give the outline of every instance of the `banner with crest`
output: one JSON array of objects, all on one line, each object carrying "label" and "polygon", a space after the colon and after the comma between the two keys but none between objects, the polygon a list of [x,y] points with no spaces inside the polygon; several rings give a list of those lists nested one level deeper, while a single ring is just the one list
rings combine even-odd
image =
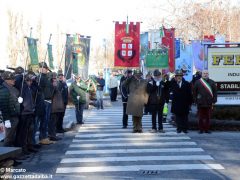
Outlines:
[{"label": "banner with crest", "polygon": [[124,22],[121,25],[119,22],[115,22],[115,43],[114,62],[114,66],[117,67],[139,67],[140,65],[140,58],[139,60],[140,52],[140,21],[135,24],[132,22],[128,23]]}]

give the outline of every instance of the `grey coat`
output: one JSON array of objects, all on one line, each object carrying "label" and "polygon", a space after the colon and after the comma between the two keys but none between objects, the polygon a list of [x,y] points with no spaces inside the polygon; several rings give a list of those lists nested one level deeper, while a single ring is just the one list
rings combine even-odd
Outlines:
[{"label": "grey coat", "polygon": [[143,116],[143,112],[144,104],[147,104],[148,99],[147,88],[147,81],[143,79],[138,80],[133,76],[125,81],[124,84],[124,85],[128,87],[129,91],[129,97],[128,97],[126,113],[129,115],[138,116],[136,117],[141,117]]}]

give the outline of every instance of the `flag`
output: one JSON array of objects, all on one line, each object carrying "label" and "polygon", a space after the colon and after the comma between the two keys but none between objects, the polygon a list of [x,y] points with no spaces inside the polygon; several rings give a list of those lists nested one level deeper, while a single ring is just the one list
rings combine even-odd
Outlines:
[{"label": "flag", "polygon": [[140,58],[141,60],[145,60],[145,57],[148,51],[148,43],[149,45],[148,40],[148,32],[146,32],[140,35]]},{"label": "flag", "polygon": [[168,65],[169,63],[169,70],[170,72],[174,72],[175,70],[175,28],[167,29],[163,27],[164,33],[164,37],[162,39],[162,45],[163,45],[169,48],[168,50],[169,56]]},{"label": "flag", "polygon": [[31,62],[29,63],[32,65],[38,65],[39,62],[38,59],[37,43],[37,39],[27,37],[28,48]]},{"label": "flag", "polygon": [[160,38],[161,38],[165,37],[164,30],[163,31],[163,27],[164,26],[160,27]]},{"label": "flag", "polygon": [[168,68],[168,51],[165,47],[164,49],[157,49],[149,50],[146,56],[146,67],[151,68]]},{"label": "flag", "polygon": [[66,43],[65,58],[65,75],[66,79],[67,79],[71,78],[72,68],[72,51],[73,37],[69,34],[67,34],[66,37]]},{"label": "flag", "polygon": [[195,69],[199,70],[197,71],[202,71],[204,67],[204,48],[202,44],[201,45],[201,41],[197,40],[194,40],[191,42],[192,46],[192,52],[194,65]]},{"label": "flag", "polygon": [[115,22],[115,39],[114,62],[114,66],[117,67],[139,67],[140,63],[139,59],[140,51],[139,46],[140,48],[140,23],[138,22],[135,24],[132,22],[129,23],[129,33],[130,34],[126,35],[126,21],[121,24],[118,23],[120,22]]},{"label": "flag", "polygon": [[72,48],[73,69],[73,73],[76,74],[80,75],[83,79],[87,79],[88,77],[89,56],[90,54],[90,38],[89,36],[75,35],[74,36],[74,42]]},{"label": "flag", "polygon": [[180,57],[180,39],[176,39],[175,37],[175,59]]},{"label": "flag", "polygon": [[185,71],[184,76],[185,80],[189,81],[189,83],[192,79],[193,71],[193,64],[192,57],[193,59],[192,52],[192,45],[190,44],[191,45],[186,45],[184,49],[181,48],[180,51],[180,57],[176,59],[175,64],[175,68],[177,69],[181,69]]},{"label": "flag", "polygon": [[52,49],[52,45],[48,44],[47,43],[48,54],[49,66],[51,70],[54,69],[53,62],[53,58]]}]

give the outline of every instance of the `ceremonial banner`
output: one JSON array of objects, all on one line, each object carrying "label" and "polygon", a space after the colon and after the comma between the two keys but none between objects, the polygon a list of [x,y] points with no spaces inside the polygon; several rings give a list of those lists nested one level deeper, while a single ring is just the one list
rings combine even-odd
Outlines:
[{"label": "ceremonial banner", "polygon": [[148,41],[148,32],[144,32],[146,33],[140,35],[141,50],[140,51],[140,59],[143,60],[144,60],[148,51],[149,42]]},{"label": "ceremonial banner", "polygon": [[165,49],[154,49],[149,51],[146,57],[146,67],[151,68],[168,68],[168,61],[169,57],[168,56],[168,51],[165,47]]},{"label": "ceremonial banner", "polygon": [[197,40],[194,40],[191,42],[192,46],[192,55],[195,69],[199,71],[202,71],[204,67],[204,48],[202,44],[201,45],[201,41]]},{"label": "ceremonial banner", "polygon": [[175,58],[179,58],[180,56],[180,39],[175,39]]},{"label": "ceremonial banner", "polygon": [[178,69],[181,69],[185,71],[184,76],[185,80],[189,81],[190,82],[192,80],[193,70],[192,52],[192,47],[190,43],[190,45],[181,46],[185,48],[180,48],[180,57],[176,59],[176,67],[174,68]]},{"label": "ceremonial banner", "polygon": [[[115,43],[114,62],[114,66],[117,67],[139,67],[140,63],[139,59],[140,49],[140,23],[138,22],[135,24],[132,23],[134,22],[130,22],[130,23],[127,30],[126,27],[126,22],[123,22],[123,24],[119,24],[119,22],[115,22]],[[127,34],[126,30],[130,31]]]},{"label": "ceremonial banner", "polygon": [[66,36],[65,55],[65,74],[64,72],[66,79],[67,79],[71,78],[72,68],[72,51],[73,37],[70,36],[72,35],[68,34]]},{"label": "ceremonial banner", "polygon": [[77,34],[73,36],[74,41],[73,42],[72,52],[73,60],[73,73],[75,74],[79,74],[83,79],[87,79],[88,77],[89,56],[90,54],[90,38],[89,36],[85,37]]},{"label": "ceremonial banner", "polygon": [[31,62],[29,63],[32,65],[38,65],[39,62],[38,59],[37,43],[37,39],[27,37],[28,48]]},{"label": "ceremonial banner", "polygon": [[163,27],[164,33],[164,37],[162,37],[162,43],[164,46],[170,48],[168,49],[169,55],[169,68],[170,72],[176,71],[175,70],[175,28],[167,29]]},{"label": "ceremonial banner", "polygon": [[52,71],[54,69],[53,62],[53,58],[52,49],[52,45],[48,44],[47,43],[48,53],[49,67]]}]

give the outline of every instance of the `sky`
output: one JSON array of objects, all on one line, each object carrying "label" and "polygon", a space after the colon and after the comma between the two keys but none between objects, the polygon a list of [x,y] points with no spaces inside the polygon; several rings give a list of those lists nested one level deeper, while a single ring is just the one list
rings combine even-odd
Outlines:
[{"label": "sky", "polygon": [[[156,20],[164,20],[171,25],[173,7],[181,8],[183,1],[188,1],[207,2],[211,0],[134,0],[62,0],[0,0],[0,38],[4,43],[0,43],[0,59],[7,59],[6,51],[6,47],[7,21],[6,13],[9,9],[14,12],[22,13],[29,23],[32,28],[33,26],[33,38],[36,31],[36,26],[40,16],[43,23],[43,41],[47,42],[51,32],[54,40],[56,33],[57,24],[60,28],[61,34],[65,39],[65,34],[68,33],[73,34],[78,33],[84,35],[92,36],[92,44],[102,43],[104,38],[108,38],[112,36],[114,32],[114,21],[126,21],[128,15],[129,21],[137,22],[141,22],[141,32],[148,31],[149,29],[149,22]],[[7,63],[0,60],[0,68]],[[240,0],[231,0],[231,2],[239,2]],[[172,1],[172,5],[168,3]]]}]

